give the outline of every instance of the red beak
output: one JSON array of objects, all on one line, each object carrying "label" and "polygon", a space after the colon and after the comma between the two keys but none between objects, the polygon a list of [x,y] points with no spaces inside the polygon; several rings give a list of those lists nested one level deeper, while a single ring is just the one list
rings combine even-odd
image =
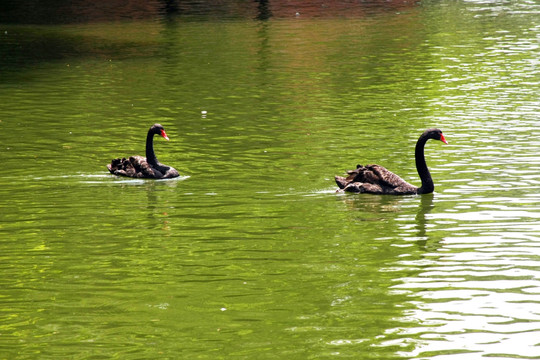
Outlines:
[{"label": "red beak", "polygon": [[440,141],[441,141],[446,144],[448,144],[448,143],[443,134],[441,132]]},{"label": "red beak", "polygon": [[168,141],[169,139],[167,135],[164,130],[161,130],[161,136],[167,140]]}]

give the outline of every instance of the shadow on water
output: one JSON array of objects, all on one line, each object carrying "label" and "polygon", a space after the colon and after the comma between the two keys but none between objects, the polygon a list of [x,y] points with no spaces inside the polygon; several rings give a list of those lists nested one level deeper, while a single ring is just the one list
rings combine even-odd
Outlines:
[{"label": "shadow on water", "polygon": [[255,18],[258,20],[260,20],[264,21],[270,19],[272,16],[272,12],[269,6],[269,1],[267,0],[258,0],[258,8],[257,6],[258,12]]},{"label": "shadow on water", "polygon": [[173,0],[134,0],[127,3],[121,0],[102,0],[90,2],[82,0],[39,1],[35,0],[22,2],[11,0],[0,2],[0,23],[23,24],[67,24],[134,20],[181,17],[189,18],[246,19],[267,20],[271,18],[293,18],[301,16],[306,18],[321,17],[325,18],[338,17],[354,17],[365,16],[386,11],[394,11],[415,6],[413,2],[402,0],[378,0],[357,3],[347,2],[313,2],[276,0],[272,1],[266,0],[245,1],[239,0],[228,1],[210,0],[187,1]]},{"label": "shadow on water", "polygon": [[[148,36],[141,34],[136,38],[129,38],[123,43],[102,34],[71,34],[67,31],[51,28],[50,25],[67,25],[120,23],[134,21],[160,22],[178,22],[186,20],[202,21],[215,20],[221,21],[234,20],[251,20],[265,21],[275,18],[286,18],[295,19],[301,14],[301,18],[317,18],[364,17],[416,6],[404,0],[376,1],[358,5],[332,3],[326,4],[297,2],[260,0],[251,2],[237,1],[232,2],[214,1],[203,1],[183,2],[175,0],[133,1],[128,6],[121,0],[92,2],[78,1],[34,1],[27,2],[11,1],[0,2],[0,24],[5,24],[0,30],[0,52],[5,55],[0,58],[0,68],[4,76],[13,75],[20,70],[43,62],[80,57],[98,57],[110,59],[117,58],[119,53],[126,54],[126,48],[131,48],[131,55],[147,56],[156,50],[153,43],[144,39]],[[122,29],[115,29],[115,33],[122,33]]]}]

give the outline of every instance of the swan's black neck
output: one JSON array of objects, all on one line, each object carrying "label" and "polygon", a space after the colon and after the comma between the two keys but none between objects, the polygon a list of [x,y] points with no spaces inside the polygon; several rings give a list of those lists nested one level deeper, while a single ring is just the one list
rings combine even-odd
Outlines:
[{"label": "swan's black neck", "polygon": [[429,139],[424,132],[420,137],[417,142],[415,150],[415,158],[417,170],[422,184],[418,190],[418,194],[423,194],[432,193],[434,190],[434,186],[433,181],[426,163],[424,153],[424,148],[427,141]]},{"label": "swan's black neck", "polygon": [[156,156],[154,152],[153,143],[153,139],[154,133],[151,128],[148,132],[146,142],[146,154],[147,162],[151,165],[158,165],[158,162]]}]

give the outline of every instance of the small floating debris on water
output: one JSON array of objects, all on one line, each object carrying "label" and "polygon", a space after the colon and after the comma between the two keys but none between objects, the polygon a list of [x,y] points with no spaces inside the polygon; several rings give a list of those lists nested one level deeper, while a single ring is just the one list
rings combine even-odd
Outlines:
[{"label": "small floating debris on water", "polygon": [[202,118],[206,118],[207,112],[206,110],[202,110],[201,112]]}]

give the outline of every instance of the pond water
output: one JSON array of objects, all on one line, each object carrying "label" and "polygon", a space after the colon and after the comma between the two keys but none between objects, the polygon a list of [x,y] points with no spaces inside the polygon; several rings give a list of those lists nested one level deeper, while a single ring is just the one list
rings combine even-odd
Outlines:
[{"label": "pond water", "polygon": [[[0,28],[0,240],[0,359],[229,359],[387,359],[540,358],[540,199],[539,4],[531,1],[430,1],[420,3],[392,2],[386,7],[373,6],[301,8],[303,4],[244,8],[236,3],[221,13],[199,4],[194,10],[122,21],[118,19],[42,25],[3,24]],[[429,141],[425,154],[435,182],[435,194],[402,197],[338,194],[332,178],[359,163],[378,163],[419,185],[412,152],[419,134],[428,127],[441,127],[450,145]],[[143,154],[146,131],[153,122],[163,124],[171,140],[155,139],[158,159],[179,169],[181,178],[158,181],[117,178],[107,173],[106,165],[113,157]]]}]

